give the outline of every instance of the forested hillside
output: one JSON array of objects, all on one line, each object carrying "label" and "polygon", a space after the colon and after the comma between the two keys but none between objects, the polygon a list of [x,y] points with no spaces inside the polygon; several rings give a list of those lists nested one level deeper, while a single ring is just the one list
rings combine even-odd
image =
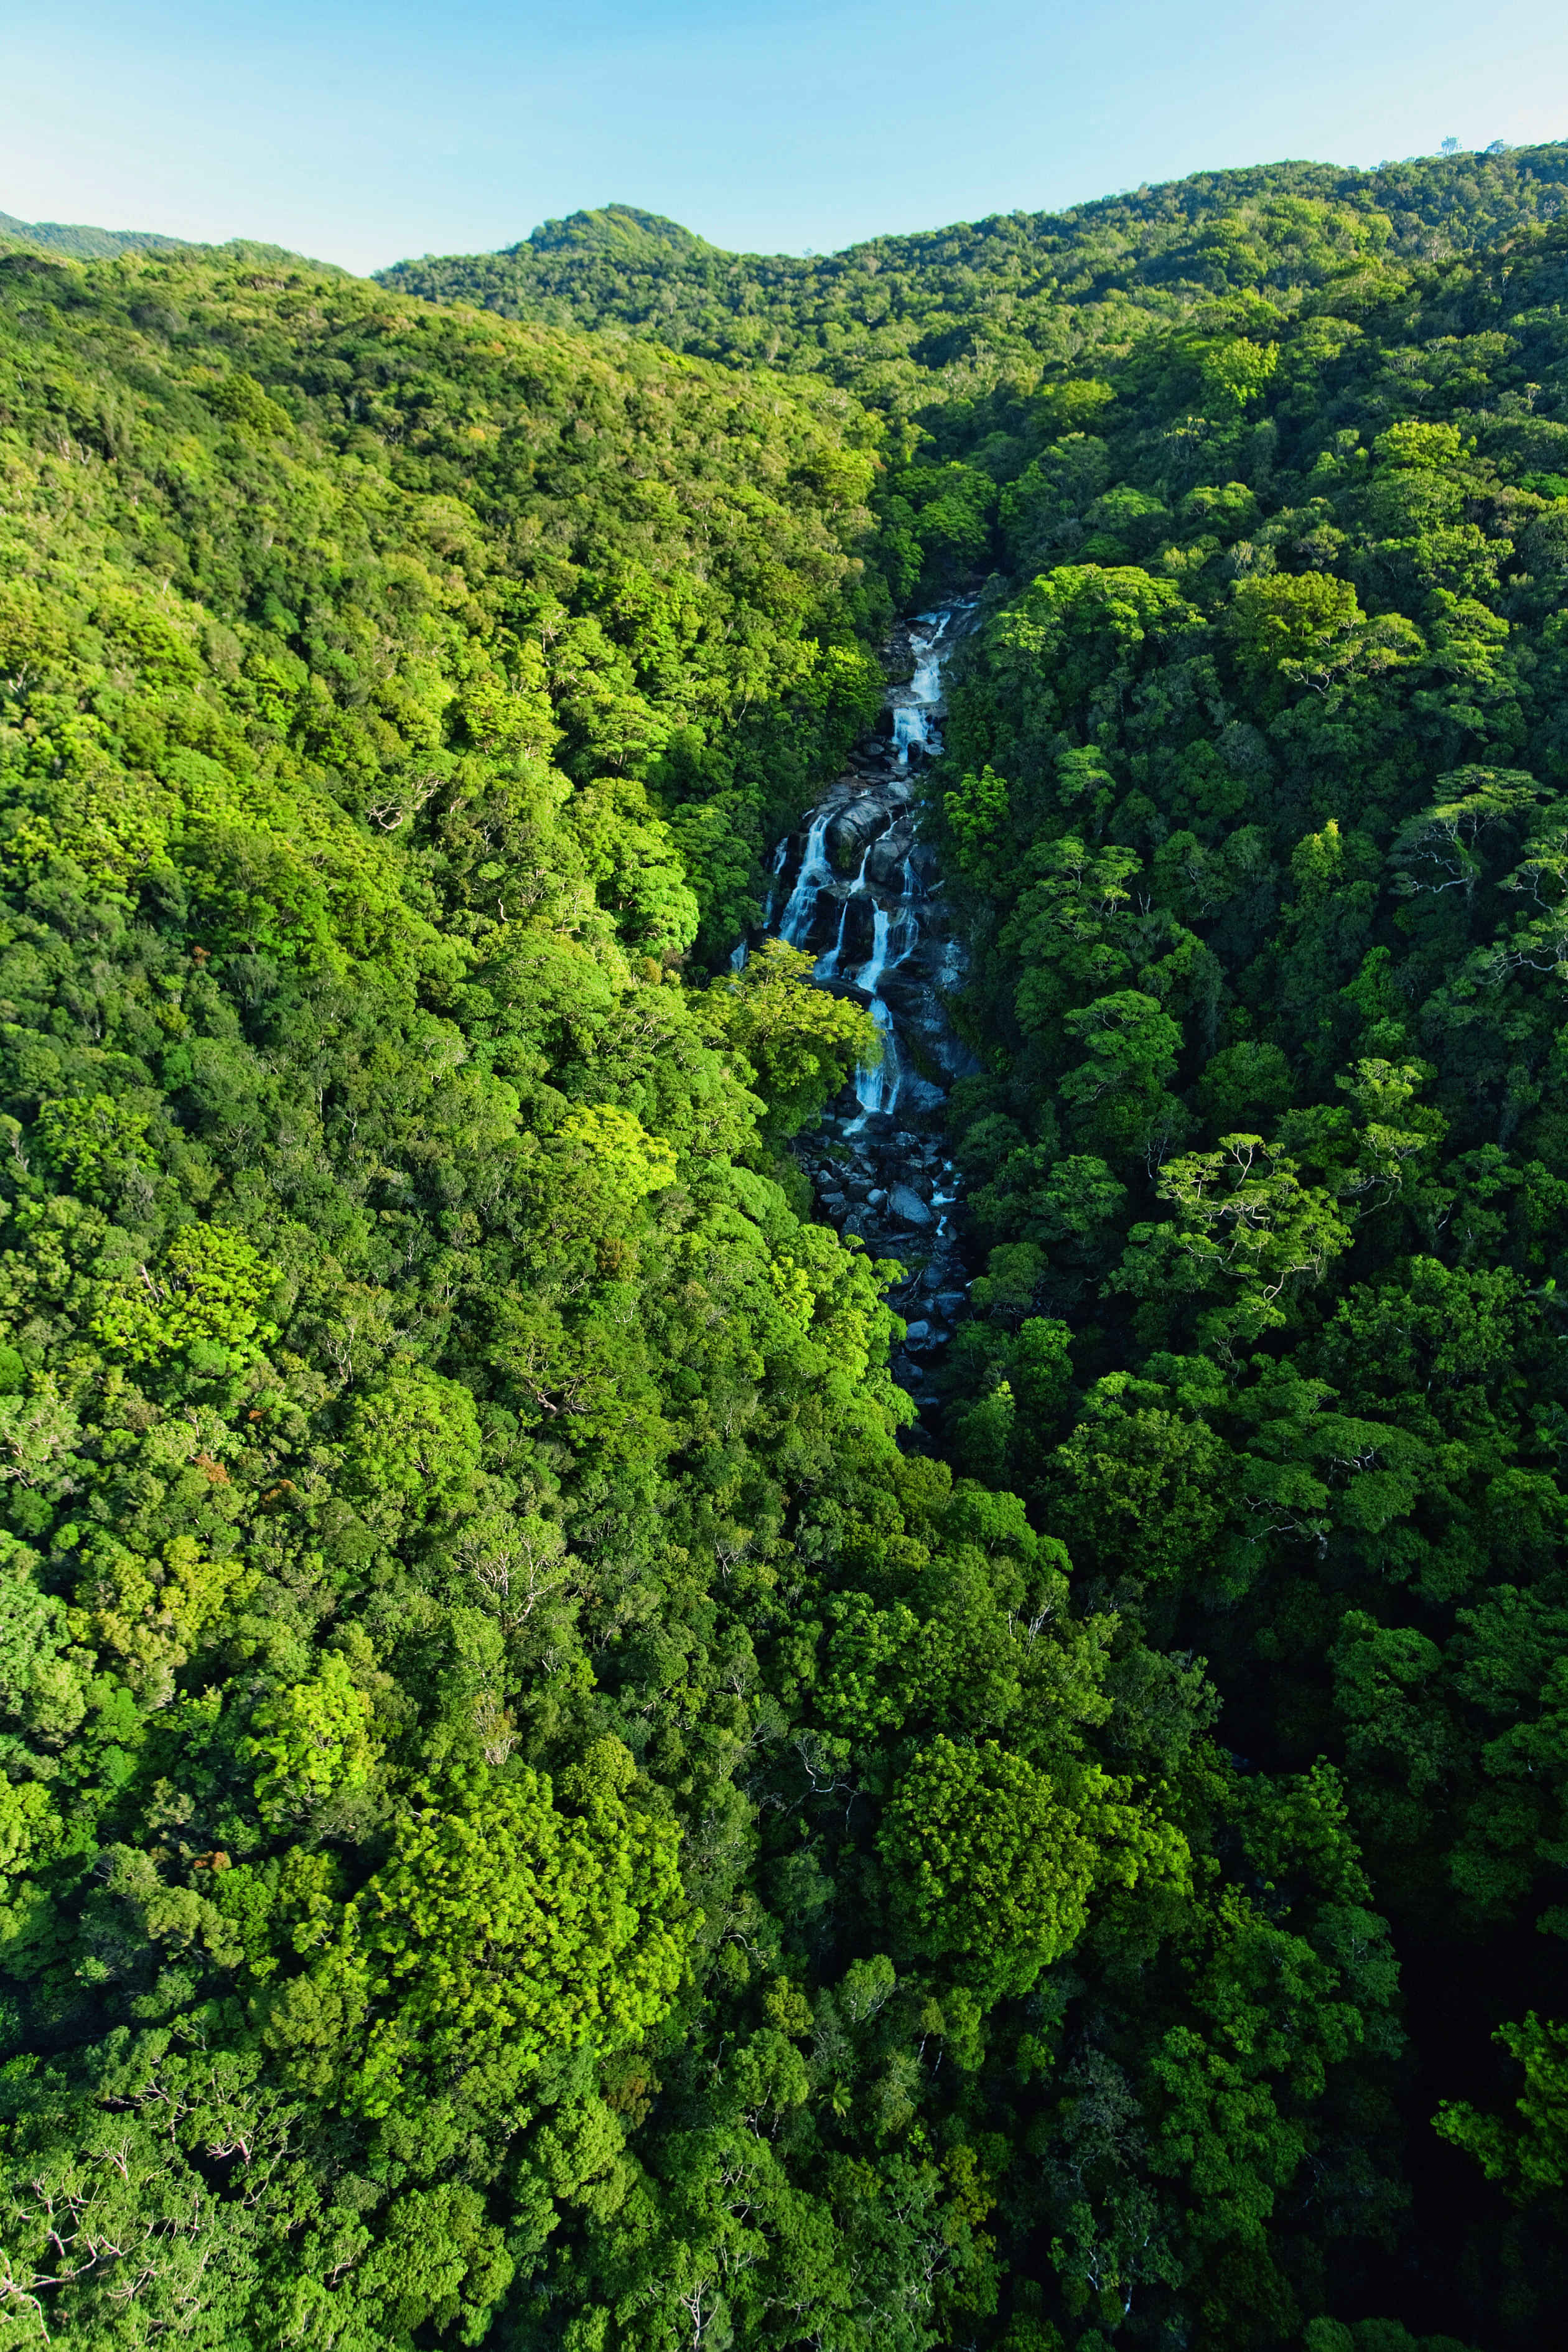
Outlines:
[{"label": "forested hillside", "polygon": [[970,654],[930,813],[975,957],[964,1013],[987,1067],[952,1102],[986,1275],[952,1368],[951,1450],[957,1468],[1011,1486],[1072,1553],[1079,1592],[1137,1618],[1163,1649],[1208,1659],[1227,1744],[1266,1774],[1333,1767],[1403,1979],[1405,2213],[1389,2212],[1405,2315],[1463,2312],[1479,2341],[1525,2341],[1561,2301],[1564,2211],[1564,1341],[1559,1286],[1568,1273],[1568,1142],[1563,1114],[1568,530],[1568,232],[1521,233],[1493,255],[1414,268],[1373,296],[1331,287],[1300,306],[1216,308],[1089,383],[1047,383],[1013,420],[1042,446],[1001,489],[996,525],[1008,573]]},{"label": "forested hillside", "polygon": [[[585,285],[611,265],[682,304],[717,261],[646,215],[550,231],[574,318],[515,320],[241,251],[0,260],[0,1817],[5,2328],[17,2344],[559,2352],[1515,2350],[1549,2335],[1568,2236],[1563,1536],[1568,1144],[1559,1104],[1568,828],[1568,252],[1551,150],[1357,177],[1284,166],[1084,208],[1004,352],[996,282],[906,272],[886,352],[824,366],[789,283],[752,277],[745,368],[669,352]],[[762,856],[875,718],[893,610],[964,584],[981,597],[923,818],[973,960],[953,1010],[981,1064],[950,1104],[977,1265],[931,1451],[888,1375],[889,1273],[821,1221],[786,1147],[873,1045],[868,1017],[765,952],[731,977],[726,950],[761,908]]]},{"label": "forested hillside", "polygon": [[735,255],[714,247],[672,222],[623,205],[547,223],[504,252],[406,260],[381,274],[384,282],[433,301],[470,301],[504,315],[598,328],[609,326],[733,364],[764,364],[824,374],[873,405],[902,414],[989,389],[1002,376],[1071,360],[1094,345],[1117,348],[1217,296],[1254,289],[1276,296],[1404,262],[1468,250],[1557,215],[1568,200],[1568,145],[1386,163],[1371,173],[1298,162],[1202,174],[1049,214],[1013,213],[931,232],[879,237],[825,257]]}]

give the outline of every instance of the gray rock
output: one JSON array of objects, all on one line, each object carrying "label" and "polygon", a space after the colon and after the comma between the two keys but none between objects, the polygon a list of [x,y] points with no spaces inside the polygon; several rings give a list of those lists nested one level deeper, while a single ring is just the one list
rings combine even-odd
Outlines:
[{"label": "gray rock", "polygon": [[907,1184],[900,1183],[891,1187],[889,1195],[889,1203],[891,1213],[901,1220],[918,1228],[930,1226],[933,1222],[932,1212],[923,1199]]},{"label": "gray rock", "polygon": [[932,1326],[926,1320],[922,1318],[908,1324],[904,1344],[910,1350],[921,1350],[932,1344]]},{"label": "gray rock", "polygon": [[886,1205],[888,1199],[888,1192],[880,1188],[874,1188],[863,1195],[871,1206],[880,1208]]},{"label": "gray rock", "polygon": [[950,1320],[957,1317],[967,1304],[965,1294],[962,1291],[944,1290],[938,1293],[933,1302],[936,1310]]}]

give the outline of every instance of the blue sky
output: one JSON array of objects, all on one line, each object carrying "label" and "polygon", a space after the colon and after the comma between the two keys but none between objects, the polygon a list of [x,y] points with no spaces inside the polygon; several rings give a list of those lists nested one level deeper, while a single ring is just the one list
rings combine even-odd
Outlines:
[{"label": "blue sky", "polygon": [[263,236],[362,270],[414,252],[479,249],[515,241],[542,218],[616,198],[671,215],[721,245],[750,250],[830,250],[866,235],[1071,202],[1197,169],[1301,155],[1363,164],[1433,149],[1447,134],[1469,147],[1568,136],[1568,10],[1543,0],[1113,0],[1096,7],[1032,0],[462,0],[419,7],[402,0],[270,0],[267,6],[181,0],[76,0],[58,10],[0,0],[0,209],[23,216],[160,229],[195,238]]}]

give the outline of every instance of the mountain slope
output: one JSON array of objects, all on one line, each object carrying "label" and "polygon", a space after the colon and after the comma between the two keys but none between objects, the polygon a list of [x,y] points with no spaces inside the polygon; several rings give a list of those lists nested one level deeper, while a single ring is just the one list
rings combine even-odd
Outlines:
[{"label": "mountain slope", "polygon": [[647,245],[611,232],[614,221],[652,219],[620,206],[549,225],[502,253],[406,260],[380,274],[381,281],[432,301],[468,300],[504,314],[595,327],[613,326],[715,359],[824,373],[875,403],[906,408],[1096,344],[1116,341],[1222,294],[1302,292],[1349,270],[1462,251],[1555,215],[1568,199],[1568,146],[1552,145],[1494,154],[1422,159],[1364,172],[1300,162],[1203,174],[1050,214],[1019,213],[915,235],[879,237],[823,258],[727,254],[661,222]]},{"label": "mountain slope", "polygon": [[[1050,2352],[1063,2315],[1199,2297],[1237,2352],[1388,2200],[1391,1973],[1332,1775],[1244,1776],[1215,1744],[1202,1669],[1149,1644],[1124,1594],[1072,1590],[1066,1555],[1009,1495],[900,1447],[881,1271],[816,1219],[777,1139],[871,1049],[871,1024],[774,953],[709,987],[689,943],[743,912],[760,827],[795,814],[881,699],[866,638],[887,620],[861,503],[883,429],[841,391],[411,299],[302,265],[184,252],[79,264],[0,256],[0,2137],[11,2312],[60,2345],[252,2352],[490,2343],[498,2352],[659,2352],[689,2340],[874,2352],[980,2340]],[[1092,2117],[1148,2101],[1171,2193],[1119,2198]],[[1243,2195],[1212,2198],[1201,2112],[1218,2067],[1249,2117]],[[1292,2204],[1259,2251],[1271,2190],[1306,2165],[1331,2221]],[[1064,2135],[1041,2095],[1059,2054],[1083,2116]],[[1289,1873],[1289,1917],[1248,1891]]]},{"label": "mountain slope", "polygon": [[[1413,169],[1398,222],[1298,165],[1143,194],[1016,244],[1012,311],[1001,224],[917,241],[879,415],[833,380],[860,328],[796,321],[795,374],[671,353],[612,313],[597,331],[424,301],[258,249],[0,257],[0,2181],[9,2221],[0,2309],[22,2341],[200,2351],[780,2352],[1450,2352],[1539,2345],[1564,2295],[1563,1930],[1568,1924],[1568,1390],[1556,1318],[1568,1293],[1568,236],[1548,166]],[[947,1359],[942,1454],[901,1451],[880,1270],[818,1218],[780,1139],[868,1048],[867,1018],[774,950],[728,973],[760,862],[881,701],[873,649],[898,596],[960,579],[978,598],[923,815],[971,960],[954,1006],[978,1065],[950,1100],[973,1305]],[[568,283],[718,286],[733,264],[654,215],[611,206],[538,233]],[[1492,206],[1502,242],[1456,251]]]}]

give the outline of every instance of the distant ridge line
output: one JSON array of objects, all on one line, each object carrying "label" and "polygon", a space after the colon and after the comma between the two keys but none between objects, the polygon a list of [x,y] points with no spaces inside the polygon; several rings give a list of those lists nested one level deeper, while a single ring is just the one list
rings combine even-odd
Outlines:
[{"label": "distant ridge line", "polygon": [[88,225],[40,222],[30,223],[0,212],[0,237],[26,243],[77,259],[110,258],[130,251],[194,250],[189,241],[149,230],[111,230]]}]

